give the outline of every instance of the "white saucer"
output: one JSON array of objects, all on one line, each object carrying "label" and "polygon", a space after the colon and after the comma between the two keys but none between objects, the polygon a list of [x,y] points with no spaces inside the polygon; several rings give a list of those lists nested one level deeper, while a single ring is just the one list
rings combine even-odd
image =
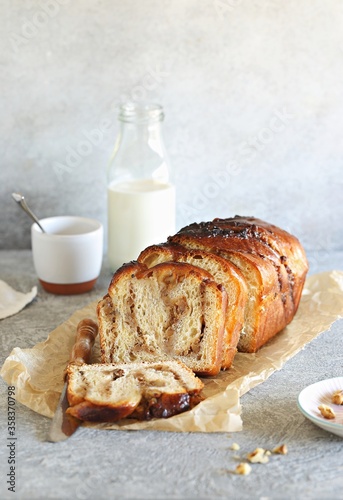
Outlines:
[{"label": "white saucer", "polygon": [[[298,407],[305,417],[321,428],[338,436],[343,437],[343,405],[337,405],[333,404],[331,398],[333,393],[338,390],[343,390],[343,377],[335,377],[337,378],[326,379],[311,385],[302,390],[298,397]],[[333,410],[336,415],[334,419],[325,419],[321,414],[317,407],[322,404],[329,405]]]}]

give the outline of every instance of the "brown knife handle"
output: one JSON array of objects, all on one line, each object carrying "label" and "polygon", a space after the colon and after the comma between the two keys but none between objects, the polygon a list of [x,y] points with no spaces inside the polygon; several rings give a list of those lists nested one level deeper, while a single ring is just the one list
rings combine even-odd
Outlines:
[{"label": "brown knife handle", "polygon": [[76,339],[71,355],[70,362],[78,364],[89,363],[91,355],[92,348],[96,337],[98,332],[98,326],[93,320],[89,319],[84,319],[79,322],[77,328]]}]

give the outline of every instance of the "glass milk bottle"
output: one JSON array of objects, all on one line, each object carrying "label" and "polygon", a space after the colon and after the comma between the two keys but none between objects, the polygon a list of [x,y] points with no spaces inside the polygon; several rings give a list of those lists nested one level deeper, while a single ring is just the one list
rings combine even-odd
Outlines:
[{"label": "glass milk bottle", "polygon": [[112,270],[116,269],[124,263],[137,259],[141,251],[150,245],[164,242],[168,236],[175,232],[175,187],[170,183],[168,162],[161,133],[161,127],[164,116],[163,109],[160,105],[128,103],[120,107],[119,115],[120,129],[108,170],[108,259]]}]

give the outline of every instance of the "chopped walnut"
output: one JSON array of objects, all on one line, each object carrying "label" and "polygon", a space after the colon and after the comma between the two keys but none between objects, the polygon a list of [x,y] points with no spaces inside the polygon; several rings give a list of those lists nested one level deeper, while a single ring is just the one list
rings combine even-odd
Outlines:
[{"label": "chopped walnut", "polygon": [[246,475],[250,474],[251,470],[251,466],[249,464],[245,463],[241,463],[239,464],[238,464],[235,470],[235,473],[241,475]]},{"label": "chopped walnut", "polygon": [[240,448],[239,444],[235,443],[234,442],[231,446],[231,449],[235,451],[239,450]]},{"label": "chopped walnut", "polygon": [[288,452],[288,450],[287,445],[283,444],[277,447],[272,450],[273,453],[278,454],[286,455]]},{"label": "chopped walnut", "polygon": [[334,419],[336,416],[335,412],[333,410],[330,406],[323,404],[319,406],[318,407],[323,417],[327,419]]},{"label": "chopped walnut", "polygon": [[332,396],[332,403],[336,404],[337,405],[343,405],[343,390],[337,390],[339,391],[335,391]]},{"label": "chopped walnut", "polygon": [[278,455],[287,455],[288,451],[287,445],[286,444],[282,444],[273,449],[273,453],[276,453]]},{"label": "chopped walnut", "polygon": [[247,455],[247,459],[252,463],[267,463],[269,460],[268,456],[263,448],[256,448],[255,450]]}]

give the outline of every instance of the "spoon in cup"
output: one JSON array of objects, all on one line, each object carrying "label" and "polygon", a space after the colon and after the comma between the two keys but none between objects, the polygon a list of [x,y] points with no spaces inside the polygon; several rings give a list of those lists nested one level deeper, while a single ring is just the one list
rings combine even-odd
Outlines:
[{"label": "spoon in cup", "polygon": [[39,227],[44,234],[46,232],[41,225],[38,219],[35,215],[30,209],[27,205],[24,196],[19,193],[12,193],[12,197],[31,218]]}]

